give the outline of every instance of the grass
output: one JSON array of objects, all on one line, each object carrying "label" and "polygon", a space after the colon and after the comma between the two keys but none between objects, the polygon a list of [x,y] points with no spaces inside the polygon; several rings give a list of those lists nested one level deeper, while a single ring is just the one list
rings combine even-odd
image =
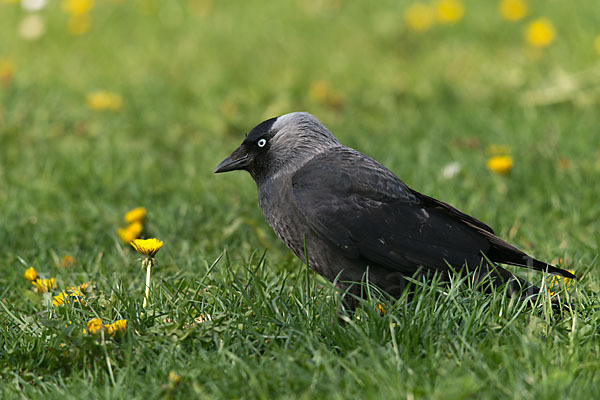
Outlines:
[{"label": "grass", "polygon": [[[530,2],[530,17],[515,23],[502,20],[494,3],[467,1],[465,17],[453,26],[436,26],[421,35],[407,30],[402,19],[406,5],[395,2],[190,2],[213,6],[191,14],[186,1],[95,2],[90,31],[77,37],[66,32],[68,18],[56,1],[38,13],[47,25],[44,36],[29,42],[17,34],[26,12],[16,5],[0,3],[0,57],[14,64],[12,78],[0,82],[0,368],[1,398],[426,398],[595,398],[600,381],[598,235],[600,212],[596,183],[600,172],[597,131],[600,96],[599,56],[593,47],[599,21],[595,3]],[[343,324],[336,324],[339,297],[332,285],[310,272],[275,238],[257,206],[255,185],[247,174],[212,175],[213,168],[240,143],[245,133],[263,119],[295,110],[308,110],[322,120],[341,141],[383,162],[413,188],[450,203],[492,225],[501,236],[543,260],[558,261],[581,277],[571,289],[558,294],[576,304],[574,312],[551,313],[546,296],[537,307],[522,306],[500,292],[487,296],[457,283],[446,289],[433,284],[418,289],[414,298],[385,303],[385,316],[376,311],[380,296],[373,295]],[[142,235],[166,242],[158,254],[148,309],[142,309],[145,276],[138,255],[115,235],[127,210],[142,205],[149,211]],[[51,294],[36,294],[22,275],[30,265],[45,277],[56,277],[59,290],[91,280],[95,287],[85,302],[53,307]],[[539,15],[552,21],[558,34],[549,48],[537,49],[524,44],[523,29]],[[486,170],[487,146],[508,145],[515,166],[507,177]],[[128,320],[125,335],[105,338],[81,333],[94,316],[108,323],[123,318]],[[89,110],[85,97],[95,90],[109,90],[124,98],[119,112]],[[462,166],[457,176],[444,178],[441,169],[455,161]],[[59,263],[68,254],[76,263],[67,269]],[[528,279],[541,284],[541,274],[528,274]]]}]

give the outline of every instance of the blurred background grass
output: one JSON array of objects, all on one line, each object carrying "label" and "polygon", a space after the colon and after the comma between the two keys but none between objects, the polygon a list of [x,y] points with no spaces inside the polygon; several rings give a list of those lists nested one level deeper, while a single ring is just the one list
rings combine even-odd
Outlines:
[{"label": "blurred background grass", "polygon": [[[598,252],[600,211],[597,184],[600,173],[600,15],[596,1],[456,1],[426,2],[314,0],[282,1],[126,0],[2,1],[0,7],[0,259],[2,296],[17,309],[36,307],[22,294],[30,290],[22,276],[28,265],[57,278],[60,287],[73,284],[73,277],[101,282],[126,276],[130,288],[137,291],[143,278],[129,248],[116,235],[125,211],[141,205],[149,211],[143,237],[156,236],[167,243],[161,253],[159,280],[177,276],[198,277],[226,247],[233,262],[247,261],[254,250],[268,249],[269,275],[298,270],[299,264],[273,235],[256,205],[254,182],[244,173],[214,176],[212,169],[242,141],[244,133],[266,118],[301,110],[315,114],[342,142],[378,159],[414,188],[446,201],[494,226],[501,235],[540,258],[556,262],[562,257],[565,266],[589,277],[583,284],[597,291],[599,276],[593,267]],[[486,168],[491,145],[501,145],[514,162],[509,174],[497,174]],[[75,258],[76,268],[66,269],[58,265],[65,254]]]},{"label": "blurred background grass", "polygon": [[[192,251],[206,250],[212,255],[227,245],[261,246],[253,229],[265,231],[257,237],[275,244],[255,204],[251,179],[242,174],[214,177],[212,168],[240,142],[244,133],[263,119],[297,110],[308,110],[322,120],[343,142],[379,159],[415,188],[440,197],[490,222],[504,233],[515,223],[540,224],[556,231],[551,249],[574,235],[592,247],[598,244],[593,234],[598,215],[595,191],[582,188],[597,177],[600,163],[597,110],[600,99],[600,19],[593,1],[579,3],[577,7],[558,1],[455,2],[346,2],[335,0],[215,3],[209,0],[171,1],[101,1],[75,0],[50,2],[32,1],[0,3],[0,55],[3,65],[0,117],[1,153],[2,254],[9,265],[17,256],[43,258],[40,245],[76,252],[109,247],[122,212],[142,204],[153,214],[156,232],[171,239],[171,250],[183,242]],[[511,176],[497,178],[485,169],[486,147],[496,144],[504,145],[515,160]],[[527,30],[541,18],[552,32],[545,42],[527,42]],[[89,97],[101,90],[117,98],[117,107],[94,105]],[[543,247],[546,234],[512,232]],[[443,179],[442,167],[454,162],[461,171],[452,179]],[[240,218],[251,219],[255,224],[241,223]],[[513,12],[503,16],[502,7]]]}]

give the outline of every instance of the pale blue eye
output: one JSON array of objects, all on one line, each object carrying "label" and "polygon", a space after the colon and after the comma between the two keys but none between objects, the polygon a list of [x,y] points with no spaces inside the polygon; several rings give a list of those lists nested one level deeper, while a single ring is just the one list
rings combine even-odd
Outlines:
[{"label": "pale blue eye", "polygon": [[257,145],[262,148],[263,147],[266,145],[266,139],[262,138],[263,139],[258,140]]}]

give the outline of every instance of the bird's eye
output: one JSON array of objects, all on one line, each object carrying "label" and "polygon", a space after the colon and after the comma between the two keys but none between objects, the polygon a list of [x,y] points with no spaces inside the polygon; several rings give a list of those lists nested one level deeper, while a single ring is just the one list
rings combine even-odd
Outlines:
[{"label": "bird's eye", "polygon": [[257,143],[258,147],[262,147],[261,148],[265,146],[267,141],[265,141],[267,140],[263,138],[259,140],[258,141]]}]

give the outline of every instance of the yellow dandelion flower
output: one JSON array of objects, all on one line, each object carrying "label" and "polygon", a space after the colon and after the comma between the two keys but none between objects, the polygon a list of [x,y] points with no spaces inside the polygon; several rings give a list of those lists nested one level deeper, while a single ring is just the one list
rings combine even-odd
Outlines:
[{"label": "yellow dandelion flower", "polygon": [[552,23],[548,19],[544,18],[539,18],[529,24],[526,30],[526,40],[529,45],[536,47],[543,47],[547,46],[552,43],[556,35],[554,27]]},{"label": "yellow dandelion flower", "polygon": [[75,287],[75,286],[67,288],[66,290],[61,292],[57,295],[53,297],[53,305],[57,307],[66,304],[70,304],[72,301],[79,302],[83,305],[86,304],[83,298],[88,292],[87,290],[90,284],[91,283],[87,282]]},{"label": "yellow dandelion flower", "polygon": [[59,306],[65,304],[69,302],[68,298],[64,292],[62,292],[57,295],[53,297],[53,302],[52,300],[53,305],[58,307]]},{"label": "yellow dandelion flower", "polygon": [[135,222],[143,222],[146,216],[146,209],[143,207],[138,207],[131,210],[125,214],[124,219],[126,223],[131,224]]},{"label": "yellow dandelion flower", "polygon": [[94,318],[89,321],[87,325],[87,331],[91,334],[95,334],[104,329],[104,327],[100,318]]},{"label": "yellow dandelion flower", "polygon": [[594,46],[597,53],[600,54],[600,35],[597,35],[595,38],[594,42]]},{"label": "yellow dandelion flower", "polygon": [[513,159],[509,156],[495,156],[490,158],[487,162],[487,168],[494,172],[499,174],[504,175],[508,174],[511,170],[513,165]]},{"label": "yellow dandelion flower", "polygon": [[377,306],[377,308],[379,312],[381,315],[385,315],[387,312],[386,308],[382,305],[384,304],[378,303]]},{"label": "yellow dandelion flower", "polygon": [[51,289],[55,287],[55,278],[47,279],[43,279],[39,278],[33,281],[32,282],[32,283],[37,289],[39,293],[46,293],[50,291]]},{"label": "yellow dandelion flower", "polygon": [[570,168],[571,164],[571,160],[567,158],[560,158],[558,161],[558,165],[561,170],[566,170]]},{"label": "yellow dandelion flower", "polygon": [[322,101],[326,99],[328,95],[329,90],[329,86],[326,81],[321,80],[313,82],[309,89],[309,96],[312,100],[317,101]]},{"label": "yellow dandelion flower", "polygon": [[453,24],[459,21],[463,17],[464,13],[464,5],[460,1],[456,0],[441,0],[437,2],[437,17],[439,21],[443,24]]},{"label": "yellow dandelion flower", "polygon": [[91,16],[87,13],[82,14],[74,14],[69,16],[67,23],[67,29],[70,34],[77,36],[82,35],[86,33],[90,30],[92,23]]},{"label": "yellow dandelion flower", "polygon": [[212,321],[212,318],[210,314],[207,314],[203,313],[198,316],[194,318],[194,322],[191,325],[193,326],[198,323],[203,323],[208,321]]},{"label": "yellow dandelion flower", "polygon": [[78,287],[77,285],[77,289],[81,292],[85,294],[87,293],[87,290],[90,285],[90,282],[86,282],[82,284],[81,283]]},{"label": "yellow dandelion flower", "polygon": [[149,295],[151,278],[151,270],[152,266],[157,264],[154,256],[159,250],[163,246],[163,242],[155,238],[149,239],[136,239],[130,243],[135,249],[139,253],[147,256],[142,263],[142,268],[146,268],[146,276],[145,295],[143,305],[144,309],[148,303],[149,299]]},{"label": "yellow dandelion flower", "polygon": [[171,370],[169,373],[168,378],[170,384],[176,385],[180,383],[182,379],[182,377],[178,375],[175,371]]},{"label": "yellow dandelion flower", "polygon": [[12,82],[14,73],[15,66],[14,66],[13,62],[7,59],[0,59],[0,84],[7,86]]},{"label": "yellow dandelion flower", "polygon": [[[572,278],[563,277],[558,275],[553,275],[548,285],[548,290],[550,295],[555,295],[560,289],[563,285],[569,291],[574,282]],[[574,275],[575,271],[571,270],[566,270]]]},{"label": "yellow dandelion flower", "polygon": [[500,12],[503,18],[510,21],[517,21],[525,17],[528,13],[528,7],[524,0],[501,0],[499,6]]},{"label": "yellow dandelion flower", "polygon": [[87,97],[87,104],[90,109],[96,111],[110,110],[111,111],[119,111],[122,107],[123,102],[121,96],[117,94],[103,90],[90,93]]},{"label": "yellow dandelion flower", "polygon": [[155,238],[149,239],[137,239],[132,241],[131,244],[135,249],[139,253],[147,256],[151,258],[158,252],[163,245],[163,242]]},{"label": "yellow dandelion flower", "polygon": [[24,278],[32,282],[38,279],[38,275],[34,267],[30,267],[25,271]]},{"label": "yellow dandelion flower", "polygon": [[135,235],[130,231],[126,228],[120,228],[116,231],[119,237],[123,243],[127,244],[136,239]]},{"label": "yellow dandelion flower", "polygon": [[123,243],[128,244],[139,237],[142,231],[143,227],[140,222],[135,222],[130,224],[127,228],[119,228],[117,231],[118,236],[119,236]]},{"label": "yellow dandelion flower", "polygon": [[76,296],[83,297],[86,293],[87,295],[87,288],[89,287],[90,283],[91,282],[87,282],[80,285],[67,288],[67,292],[68,291],[70,296]]},{"label": "yellow dandelion flower", "polygon": [[68,268],[74,265],[75,264],[75,260],[72,256],[67,254],[68,255],[63,256],[58,264],[58,266]]},{"label": "yellow dandelion flower", "polygon": [[119,332],[125,332],[126,330],[127,324],[127,320],[125,319],[120,319],[111,324],[107,325],[106,326],[107,333],[112,336],[116,333]]},{"label": "yellow dandelion flower", "polygon": [[130,232],[134,234],[135,238],[138,238],[140,235],[143,229],[142,223],[138,222],[132,222],[127,228]]},{"label": "yellow dandelion flower", "polygon": [[76,16],[82,15],[87,13],[93,8],[94,4],[94,0],[62,0],[62,8],[64,12],[71,15]]},{"label": "yellow dandelion flower", "polygon": [[422,3],[413,3],[404,11],[404,21],[409,29],[415,32],[424,32],[430,29],[434,24],[436,16],[435,10],[432,6]]}]

